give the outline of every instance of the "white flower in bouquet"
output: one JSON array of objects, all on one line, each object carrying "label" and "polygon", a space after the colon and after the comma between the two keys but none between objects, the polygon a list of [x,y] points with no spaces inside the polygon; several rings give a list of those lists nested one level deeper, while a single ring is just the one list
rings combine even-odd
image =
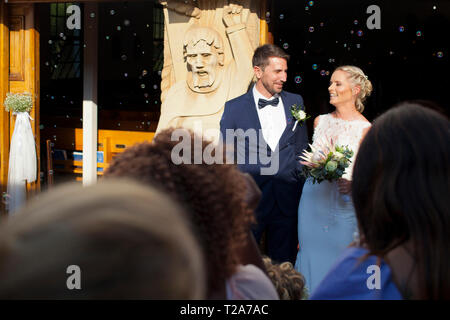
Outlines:
[{"label": "white flower in bouquet", "polygon": [[334,154],[335,157],[339,160],[343,158],[345,156],[340,152],[336,151]]}]

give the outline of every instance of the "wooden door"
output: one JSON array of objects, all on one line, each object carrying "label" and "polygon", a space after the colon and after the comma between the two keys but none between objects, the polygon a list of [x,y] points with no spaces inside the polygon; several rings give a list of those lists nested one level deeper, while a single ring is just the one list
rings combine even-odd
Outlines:
[{"label": "wooden door", "polygon": [[[37,181],[27,185],[28,194],[30,195],[40,188],[39,176],[40,166],[39,133],[39,34],[35,27],[34,4],[24,4],[4,5],[3,2],[1,7],[0,40],[0,51],[1,49],[0,66],[1,70],[0,89],[1,98],[3,103],[6,92],[18,93],[27,92],[31,93],[33,97],[33,108],[30,113],[32,119],[31,124],[36,143],[37,165]],[[2,192],[6,191],[9,154],[9,144],[14,128],[15,117],[10,113],[6,113],[2,103],[1,130],[1,180]],[[7,75],[5,78],[5,70]]]}]

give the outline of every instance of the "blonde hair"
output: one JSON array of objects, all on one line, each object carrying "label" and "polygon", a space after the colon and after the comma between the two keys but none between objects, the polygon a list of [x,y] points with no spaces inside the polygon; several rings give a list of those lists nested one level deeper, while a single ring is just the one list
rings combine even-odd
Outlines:
[{"label": "blonde hair", "polygon": [[263,261],[267,271],[269,277],[274,285],[281,300],[303,300],[307,299],[309,295],[306,288],[305,284],[305,280],[302,274],[295,270],[293,264],[289,262],[284,262],[280,264],[274,264],[270,258],[266,256],[263,256]]},{"label": "blonde hair", "polygon": [[355,86],[360,86],[360,91],[356,99],[356,110],[362,113],[364,109],[364,103],[366,99],[371,93],[373,89],[371,81],[368,78],[364,73],[359,67],[349,65],[341,66],[336,68],[335,72],[340,70],[346,72],[350,81]]}]

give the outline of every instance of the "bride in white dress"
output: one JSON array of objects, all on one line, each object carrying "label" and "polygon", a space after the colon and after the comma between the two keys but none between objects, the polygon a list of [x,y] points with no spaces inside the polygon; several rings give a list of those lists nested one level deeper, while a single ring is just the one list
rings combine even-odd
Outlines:
[{"label": "bride in white dress", "polygon": [[323,181],[319,184],[313,184],[311,178],[305,182],[299,206],[298,232],[299,240],[299,250],[295,266],[297,270],[305,276],[307,286],[310,292],[313,292],[340,254],[353,240],[357,227],[353,204],[350,196],[353,164],[361,141],[371,124],[361,113],[364,108],[363,102],[372,90],[372,85],[360,68],[353,66],[343,66],[336,69],[332,75],[329,86],[330,102],[336,109],[334,112],[316,117],[314,125],[313,145],[325,138],[332,138],[339,145],[347,146],[354,151],[351,163],[340,180],[336,182]]}]

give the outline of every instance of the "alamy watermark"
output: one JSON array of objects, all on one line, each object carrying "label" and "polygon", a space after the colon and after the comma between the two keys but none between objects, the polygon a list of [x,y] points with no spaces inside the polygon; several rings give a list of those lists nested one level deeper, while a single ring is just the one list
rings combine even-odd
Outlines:
[{"label": "alamy watermark", "polygon": [[67,7],[66,12],[69,15],[66,22],[66,25],[69,30],[71,30],[75,29],[80,30],[81,28],[81,10],[79,6],[77,5],[71,5]]},{"label": "alamy watermark", "polygon": [[381,271],[379,266],[377,265],[371,265],[367,267],[366,273],[371,275],[367,278],[366,283],[366,285],[369,290],[373,290],[375,289],[380,290],[381,288]]},{"label": "alamy watermark", "polygon": [[[177,165],[182,164],[221,164],[258,165],[261,175],[274,175],[278,173],[279,167],[279,145],[275,150],[271,150],[268,146],[261,130],[253,129],[226,129],[224,137],[218,129],[207,129],[204,134],[201,128],[201,123],[195,123],[193,131],[195,133],[192,139],[191,131],[180,128],[173,130],[171,137],[171,141],[179,141],[172,150],[171,155],[172,162]],[[209,143],[203,149],[203,139]]]},{"label": "alamy watermark", "polygon": [[77,265],[71,265],[67,267],[66,272],[66,273],[71,275],[67,277],[66,284],[66,285],[69,290],[73,290],[75,289],[80,290],[81,288],[81,268]]},{"label": "alamy watermark", "polygon": [[381,29],[381,10],[379,6],[375,5],[369,5],[371,6],[367,7],[366,13],[371,15],[367,18],[366,25],[369,30],[377,29]]}]

